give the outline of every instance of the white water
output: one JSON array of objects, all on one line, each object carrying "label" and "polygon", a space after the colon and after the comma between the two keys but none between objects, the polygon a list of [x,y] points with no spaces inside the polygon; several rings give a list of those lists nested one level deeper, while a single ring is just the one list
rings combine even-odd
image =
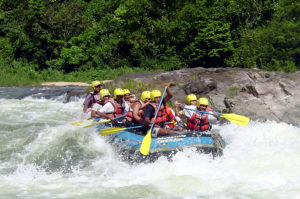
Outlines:
[{"label": "white water", "polygon": [[246,127],[229,124],[221,126],[215,126],[227,142],[227,146],[222,157],[214,160],[209,155],[199,154],[190,149],[175,155],[173,162],[169,162],[163,157],[154,163],[133,165],[120,161],[113,150],[93,128],[85,129],[69,125],[71,121],[80,120],[82,99],[67,104],[61,103],[63,97],[54,100],[26,98],[21,100],[13,99],[0,99],[0,198],[44,198],[119,198],[186,198],[193,199],[197,198],[228,199],[234,198],[245,199],[251,198],[260,199],[270,198],[275,199],[279,198],[300,199],[300,128],[284,123],[278,123],[270,121],[262,123],[253,121]]}]

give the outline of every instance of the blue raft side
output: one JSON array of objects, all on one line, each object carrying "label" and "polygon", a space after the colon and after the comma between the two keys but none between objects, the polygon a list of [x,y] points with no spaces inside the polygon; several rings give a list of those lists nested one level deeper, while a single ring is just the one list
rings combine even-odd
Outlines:
[{"label": "blue raft side", "polygon": [[[189,134],[180,134],[182,135],[167,136],[163,137],[153,138],[151,143],[150,152],[167,151],[176,149],[180,149],[190,147],[202,147],[211,148],[215,147],[214,144],[214,140],[209,136],[192,136]],[[139,150],[141,144],[144,137],[143,135],[140,135],[124,130],[117,133],[111,134],[106,136],[110,141],[131,150]],[[99,130],[104,128],[102,127],[104,126],[100,126],[96,128]]]}]

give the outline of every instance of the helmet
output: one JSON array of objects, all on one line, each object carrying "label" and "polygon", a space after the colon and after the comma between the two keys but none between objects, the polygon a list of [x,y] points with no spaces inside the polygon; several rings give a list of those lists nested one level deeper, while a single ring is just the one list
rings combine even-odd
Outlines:
[{"label": "helmet", "polygon": [[149,91],[143,91],[141,95],[141,100],[144,102],[147,98],[151,98],[151,92]]},{"label": "helmet", "polygon": [[160,91],[158,90],[155,90],[151,91],[151,101],[154,101],[154,98],[159,97],[163,96],[162,95]]},{"label": "helmet", "polygon": [[92,81],[92,86],[94,90],[96,88],[94,87],[101,85],[101,82],[99,81]]},{"label": "helmet", "polygon": [[116,88],[114,91],[114,99],[116,99],[118,95],[124,95],[123,89],[119,88]]},{"label": "helmet", "polygon": [[188,96],[187,94],[186,100],[186,104],[191,105],[191,101],[193,101],[197,100],[197,98],[195,94],[189,94]]},{"label": "helmet", "polygon": [[198,101],[198,106],[203,105],[209,106],[208,105],[209,103],[207,98],[200,98]]},{"label": "helmet", "polygon": [[110,94],[108,89],[101,89],[100,92],[100,99],[102,100],[104,96],[105,96],[109,95],[110,97]]},{"label": "helmet", "polygon": [[130,94],[130,90],[128,89],[123,89],[123,94],[125,95],[126,94]]}]

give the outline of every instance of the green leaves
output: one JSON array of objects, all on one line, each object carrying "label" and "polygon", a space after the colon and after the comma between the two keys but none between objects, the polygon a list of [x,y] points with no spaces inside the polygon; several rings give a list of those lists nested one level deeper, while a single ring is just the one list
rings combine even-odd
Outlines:
[{"label": "green leaves", "polygon": [[212,67],[237,66],[273,70],[292,71],[299,70],[299,3],[295,0],[267,0],[263,1],[255,0],[241,0],[229,1],[223,0],[171,1],[165,0],[157,1],[143,0],[139,1],[129,0],[74,0],[66,1],[48,0],[18,0],[14,1],[2,0],[0,4],[0,61],[6,62],[8,67],[12,67],[14,61],[28,65],[37,65],[36,70],[46,70],[50,68],[64,72],[84,71],[100,69],[116,69],[122,67],[171,70],[197,66]]}]

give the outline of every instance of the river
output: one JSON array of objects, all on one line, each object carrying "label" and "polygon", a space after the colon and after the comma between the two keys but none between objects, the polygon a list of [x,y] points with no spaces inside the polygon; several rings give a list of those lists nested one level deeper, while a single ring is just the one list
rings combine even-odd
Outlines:
[{"label": "river", "polygon": [[162,156],[155,163],[139,164],[131,164],[121,161],[110,145],[92,128],[85,129],[70,125],[70,122],[82,119],[82,99],[74,98],[70,103],[64,103],[66,87],[54,88],[10,87],[12,88],[0,88],[0,198],[8,199],[67,198],[71,199],[82,198],[121,199],[125,198],[196,199],[263,199],[268,198],[277,199],[282,198],[296,199],[300,198],[300,128],[289,124],[270,121],[263,122],[251,121],[249,125],[244,127],[233,124],[215,125],[214,128],[219,130],[227,144],[223,156],[215,159],[208,155],[195,153],[191,148],[178,153],[171,162]]}]

